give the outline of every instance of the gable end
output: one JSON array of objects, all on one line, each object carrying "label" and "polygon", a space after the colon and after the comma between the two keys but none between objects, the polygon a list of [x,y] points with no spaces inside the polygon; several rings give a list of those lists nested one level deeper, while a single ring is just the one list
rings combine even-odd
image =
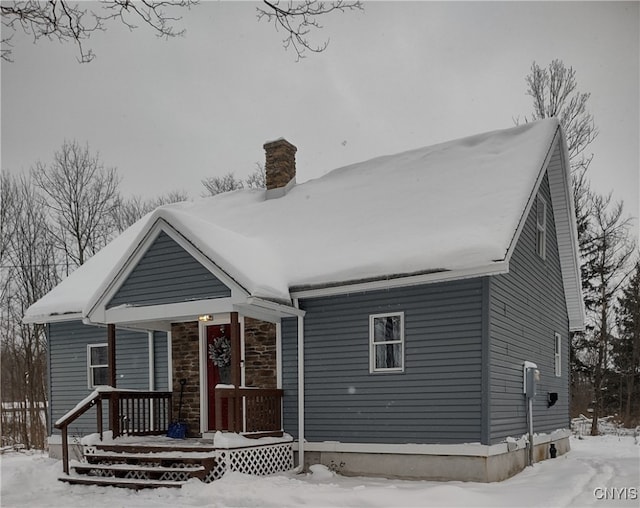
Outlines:
[{"label": "gable end", "polygon": [[215,276],[164,231],[160,231],[158,235],[105,307],[111,308],[123,305],[139,306],[156,305],[217,298],[226,298],[231,296],[231,289]]}]

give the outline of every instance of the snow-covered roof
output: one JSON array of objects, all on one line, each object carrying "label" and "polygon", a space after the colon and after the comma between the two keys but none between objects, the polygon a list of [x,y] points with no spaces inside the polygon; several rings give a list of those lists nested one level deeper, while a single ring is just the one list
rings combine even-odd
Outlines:
[{"label": "snow-covered roof", "polygon": [[87,307],[116,275],[152,226],[162,219],[239,284],[252,296],[277,300],[291,300],[291,290],[420,273],[473,270],[481,272],[505,261],[553,143],[559,132],[558,120],[549,119],[379,158],[333,170],[320,178],[296,185],[281,198],[265,200],[265,191],[245,189],[195,201],[162,206],[136,223],[29,309],[25,318],[32,320],[71,314],[87,315]]}]

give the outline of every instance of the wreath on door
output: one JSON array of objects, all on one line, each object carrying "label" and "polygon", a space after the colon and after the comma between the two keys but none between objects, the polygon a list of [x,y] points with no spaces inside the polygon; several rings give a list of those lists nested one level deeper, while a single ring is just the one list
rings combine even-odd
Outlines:
[{"label": "wreath on door", "polygon": [[209,359],[218,367],[226,367],[230,365],[231,357],[231,346],[229,338],[225,336],[221,337],[215,338],[212,344],[208,345],[209,353]]}]

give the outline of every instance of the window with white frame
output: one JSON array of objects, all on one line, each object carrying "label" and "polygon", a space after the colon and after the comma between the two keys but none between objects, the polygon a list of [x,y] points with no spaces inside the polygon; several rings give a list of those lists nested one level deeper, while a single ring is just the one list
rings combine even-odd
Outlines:
[{"label": "window with white frame", "polygon": [[536,201],[536,250],[538,255],[543,259],[545,259],[546,253],[546,233],[547,211],[546,202],[542,196],[538,195]]},{"label": "window with white frame", "polygon": [[107,344],[93,344],[87,346],[88,383],[89,388],[94,388],[101,385],[108,385],[108,348]]},{"label": "window with white frame", "polygon": [[554,368],[556,377],[561,377],[561,350],[562,346],[561,335],[558,333],[554,333]]},{"label": "window with white frame", "polygon": [[404,367],[404,313],[394,313],[370,315],[370,372],[394,372],[403,371]]}]

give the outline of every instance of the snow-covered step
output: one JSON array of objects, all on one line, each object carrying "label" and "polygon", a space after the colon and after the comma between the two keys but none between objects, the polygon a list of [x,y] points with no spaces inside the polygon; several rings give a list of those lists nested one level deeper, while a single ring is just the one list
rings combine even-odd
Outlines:
[{"label": "snow-covered step", "polygon": [[94,464],[81,462],[77,462],[72,461],[69,466],[79,472],[83,471],[98,470],[120,472],[134,471],[159,473],[176,472],[195,472],[204,471],[205,467],[201,465],[185,465],[184,467],[156,466],[120,463],[112,464]]},{"label": "snow-covered step", "polygon": [[133,479],[110,477],[80,476],[64,475],[59,477],[59,480],[72,484],[91,485],[123,487],[134,489],[155,488],[167,487],[172,488],[179,488],[187,482],[185,481],[159,480]]},{"label": "snow-covered step", "polygon": [[202,452],[188,451],[163,451],[139,452],[141,453],[125,451],[121,452],[117,451],[110,451],[97,449],[89,452],[87,450],[84,455],[88,458],[94,457],[99,458],[110,458],[124,460],[136,459],[145,460],[199,459],[216,458],[216,451],[206,451]]},{"label": "snow-covered step", "polygon": [[84,460],[70,462],[73,473],[61,479],[70,483],[134,488],[179,487],[191,478],[195,478],[208,482],[217,463],[215,450],[207,447],[191,447],[183,445],[173,449],[167,446],[142,446],[92,445],[84,447]]}]

